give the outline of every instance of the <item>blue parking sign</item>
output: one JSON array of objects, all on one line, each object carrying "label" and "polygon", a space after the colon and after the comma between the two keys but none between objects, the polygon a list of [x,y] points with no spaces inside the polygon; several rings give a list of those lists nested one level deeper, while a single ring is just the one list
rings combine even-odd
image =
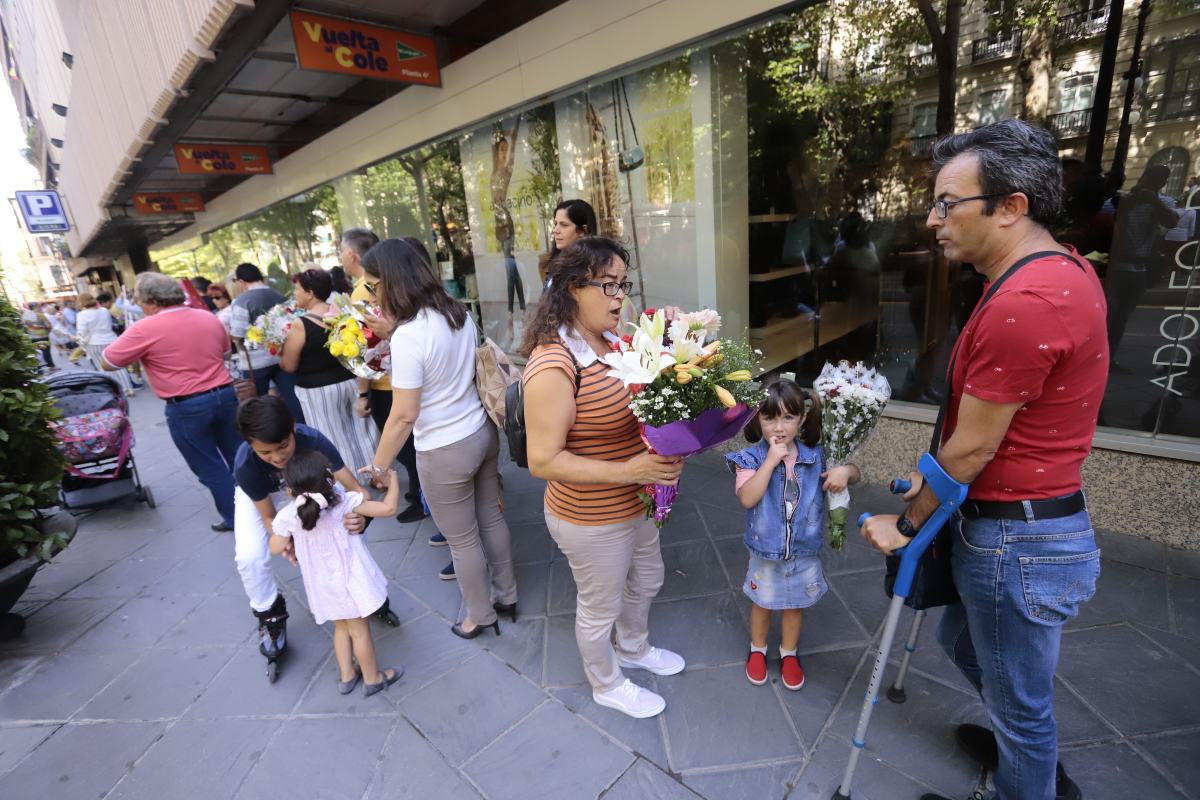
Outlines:
[{"label": "blue parking sign", "polygon": [[55,190],[16,191],[16,197],[24,219],[27,230],[31,233],[67,232],[71,229],[60,198]]}]

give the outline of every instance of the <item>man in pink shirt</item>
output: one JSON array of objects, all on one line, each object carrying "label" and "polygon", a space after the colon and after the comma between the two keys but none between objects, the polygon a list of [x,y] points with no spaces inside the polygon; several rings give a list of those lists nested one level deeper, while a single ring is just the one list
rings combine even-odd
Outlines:
[{"label": "man in pink shirt", "polygon": [[216,532],[232,531],[234,518],[234,481],[231,470],[241,441],[235,426],[237,399],[224,360],[231,344],[223,326],[211,312],[186,307],[184,291],[176,280],[158,272],[148,272],[137,276],[134,299],[147,316],[133,325],[103,351],[103,367],[112,371],[140,360],[154,393],[165,401],[165,415],[170,436],[192,471],[210,491],[222,520],[210,526]]}]

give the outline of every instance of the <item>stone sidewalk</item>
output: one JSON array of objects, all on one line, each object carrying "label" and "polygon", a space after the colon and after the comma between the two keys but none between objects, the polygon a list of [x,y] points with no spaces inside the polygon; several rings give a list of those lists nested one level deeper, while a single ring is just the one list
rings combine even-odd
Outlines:
[{"label": "stone sidewalk", "polygon": [[[154,511],[128,500],[82,517],[76,542],[39,573],[18,609],[30,618],[22,638],[0,644],[0,795],[8,800],[94,798],[529,798],[635,800],[650,798],[829,798],[840,778],[871,663],[870,642],[883,618],[882,559],[855,539],[825,559],[831,592],[807,617],[800,650],[809,680],[799,693],[783,690],[773,662],[771,683],[755,688],[743,676],[749,605],[739,591],[747,557],[739,537],[742,518],[718,459],[704,456],[688,465],[679,505],[662,538],[667,579],[651,615],[654,642],[686,656],[688,670],[670,679],[630,673],[667,697],[667,711],[657,719],[636,721],[591,703],[573,636],[574,582],[542,524],[540,483],[509,464],[505,469],[507,511],[518,565],[520,620],[468,643],[449,634],[461,602],[456,584],[437,579],[449,551],[426,544],[433,525],[376,521],[369,533],[370,548],[391,582],[391,604],[403,622],[399,629],[374,626],[381,664],[404,664],[406,676],[385,694],[338,696],[329,630],[311,622],[297,571],[278,561],[292,613],[289,652],[278,683],[268,686],[254,640],[255,626],[232,562],[232,535],[209,532],[216,514],[167,437],[160,401],[145,393],[133,400],[137,464],[160,504]],[[1099,593],[1065,633],[1056,697],[1064,761],[1088,798],[1200,798],[1200,553],[1175,552],[1130,536],[1103,534],[1104,562]],[[953,744],[955,723],[983,720],[982,707],[933,643],[933,613],[909,678],[907,703],[878,705],[853,795],[858,800],[908,800],[932,789],[959,799],[973,789],[979,774]],[[876,485],[857,489],[853,512],[893,510],[897,502]]]}]

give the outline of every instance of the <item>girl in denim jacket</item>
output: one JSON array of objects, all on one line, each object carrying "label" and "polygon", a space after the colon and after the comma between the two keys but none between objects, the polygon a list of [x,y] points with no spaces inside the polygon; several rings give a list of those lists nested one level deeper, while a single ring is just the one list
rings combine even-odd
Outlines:
[{"label": "girl in denim jacket", "polygon": [[806,678],[796,653],[805,608],[814,605],[828,591],[818,553],[824,540],[825,491],[837,491],[860,480],[860,472],[853,463],[826,470],[820,442],[821,415],[818,397],[808,395],[792,380],[780,380],[768,386],[759,414],[747,427],[745,435],[755,445],[725,456],[736,477],[736,495],[747,512],[744,542],[751,554],[743,590],[753,603],[751,615],[751,645],[746,667],[747,680],[756,685],[767,683],[766,646],[772,611],[781,611],[781,675],[785,688],[799,691]]}]

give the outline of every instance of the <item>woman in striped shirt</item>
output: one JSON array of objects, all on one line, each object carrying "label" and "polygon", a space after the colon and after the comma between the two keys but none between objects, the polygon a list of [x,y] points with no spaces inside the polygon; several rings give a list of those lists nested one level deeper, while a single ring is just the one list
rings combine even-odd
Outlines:
[{"label": "woman in striped shirt", "polygon": [[624,296],[629,291],[627,251],[610,239],[593,237],[579,240],[561,252],[550,264],[550,282],[527,328],[522,350],[529,358],[523,375],[526,418],[538,422],[528,427],[527,443],[530,471],[546,481],[545,516],[550,533],[570,562],[577,589],[576,638],[595,702],[638,718],[652,717],[666,708],[664,698],[625,679],[620,667],[642,668],[662,676],[682,672],[685,662],[678,654],[649,646],[647,624],[651,602],[661,586],[664,573],[657,527],[647,518],[638,493],[645,484],[676,484],[683,460],[650,454],[641,440],[637,422],[629,408],[630,392],[600,359],[611,350]]}]

